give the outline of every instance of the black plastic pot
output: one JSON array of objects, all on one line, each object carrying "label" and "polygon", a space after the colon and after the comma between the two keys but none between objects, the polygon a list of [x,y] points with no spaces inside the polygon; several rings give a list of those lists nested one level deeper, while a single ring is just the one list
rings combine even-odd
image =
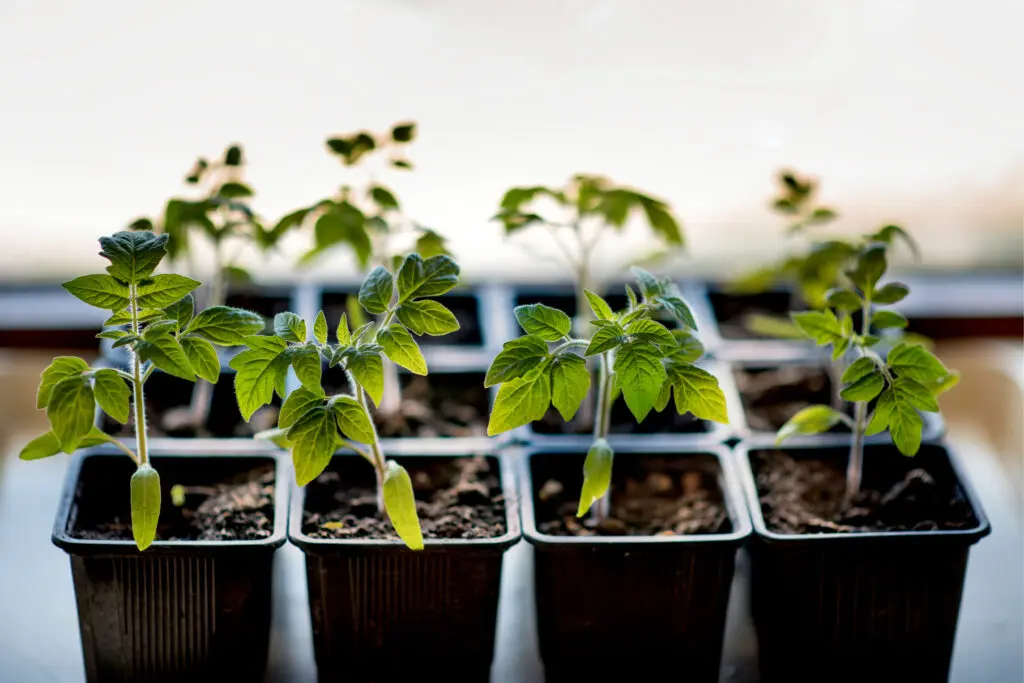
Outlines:
[{"label": "black plastic pot", "polygon": [[[868,446],[865,455],[865,486],[874,481],[896,481],[912,468],[923,468],[968,506],[975,524],[962,530],[914,531],[791,535],[772,532],[765,525],[750,459],[759,450],[780,450],[774,445],[751,442],[736,449],[743,483],[753,519],[755,535],[751,543],[752,607],[758,638],[762,681],[809,682],[913,681],[917,683],[943,682],[948,679],[969,548],[990,532],[989,524],[950,447],[942,444],[925,444],[914,458],[904,458],[891,445]],[[844,468],[848,453],[846,445],[823,436],[815,443],[780,447],[794,457],[834,458]]]},{"label": "black plastic pot", "polygon": [[[88,540],[72,535],[80,519],[129,519],[129,481],[135,466],[121,451],[105,447],[80,452],[71,459],[54,527],[53,542],[69,554],[77,604],[86,676],[89,683],[114,682],[209,680],[261,680],[267,659],[271,609],[271,576],[274,551],[284,542],[288,510],[284,490],[277,487],[272,534],[266,539],[243,541],[157,541],[141,553],[132,540]],[[173,507],[168,491],[174,484],[207,485],[266,463],[274,466],[277,485],[284,481],[281,460],[271,453],[255,454],[251,448],[248,454],[170,453],[153,452],[152,462],[161,474],[163,518]]]},{"label": "black plastic pot", "polygon": [[[804,407],[815,404],[831,404],[835,387],[829,373],[829,361],[827,357],[812,357],[795,357],[778,361],[744,360],[730,363],[729,381],[721,382],[729,403],[730,427],[739,439],[753,439],[759,441],[774,440],[776,430],[768,431],[751,425],[746,414],[749,407],[742,393],[740,373],[756,373],[788,366],[803,366],[820,369],[820,380],[813,391],[795,387],[787,391],[784,385],[780,385],[780,395],[784,394],[784,400],[793,403],[791,416]],[[924,423],[922,431],[922,441],[935,441],[945,434],[945,422],[940,413],[919,411]],[[891,434],[886,430],[879,434],[865,437],[866,443],[891,443]],[[850,434],[849,428],[841,424],[832,429],[835,434]],[[790,443],[805,438],[798,435],[791,438]]]},{"label": "black plastic pot", "polygon": [[[505,499],[506,533],[496,538],[426,540],[423,551],[411,551],[397,540],[349,539],[315,539],[302,532],[306,490],[294,488],[288,538],[305,552],[315,655],[319,681],[366,681],[411,680],[488,681],[493,657],[503,555],[520,537],[518,497],[513,474],[503,456],[488,456],[499,461],[501,484]],[[353,485],[373,485],[373,470],[358,456],[337,455],[330,467]],[[417,455],[394,458],[411,470],[416,463],[466,457],[449,453],[446,457]]]},{"label": "black plastic pot", "polygon": [[617,449],[612,487],[648,457],[679,459],[682,466],[716,474],[728,514],[730,531],[717,534],[680,536],[618,536],[570,537],[539,533],[536,518],[538,488],[552,475],[564,481],[582,480],[583,453],[548,449],[529,452],[519,463],[524,490],[523,510],[524,538],[534,546],[536,606],[539,647],[547,681],[624,680],[665,679],[665,671],[672,671],[677,680],[718,682],[725,621],[737,550],[751,532],[749,516],[726,448],[713,445],[699,448]]}]

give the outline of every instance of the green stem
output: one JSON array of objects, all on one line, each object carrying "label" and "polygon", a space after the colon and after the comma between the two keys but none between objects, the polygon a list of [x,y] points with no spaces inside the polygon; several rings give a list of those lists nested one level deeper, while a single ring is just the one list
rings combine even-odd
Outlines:
[{"label": "green stem", "polygon": [[[863,447],[864,435],[867,425],[866,421],[867,403],[863,401],[855,402],[854,415],[853,436],[846,475],[846,493],[845,498],[847,505],[856,497],[860,490],[863,471]],[[862,324],[861,335],[867,335],[870,328],[870,313],[871,307],[870,294],[864,298],[862,309]]]},{"label": "green stem", "polygon": [[[139,466],[148,465],[147,431],[142,372],[142,363],[133,346],[132,355],[133,375],[132,379],[135,423],[137,462]],[[132,332],[137,337],[140,333],[140,327],[138,315],[137,296],[137,286],[133,284],[130,288],[130,304]]]},{"label": "green stem", "polygon": [[370,444],[373,462],[377,477],[377,500],[378,510],[381,515],[385,515],[386,511],[383,498],[383,487],[385,472],[385,459],[372,413],[370,412],[365,390],[349,372],[349,382],[353,387],[358,401],[369,423],[372,435],[372,443]]},{"label": "green stem", "polygon": [[[611,364],[611,352],[606,352],[601,355],[598,371],[598,392],[593,434],[594,441],[606,438],[610,430],[611,400],[614,373]],[[593,508],[594,519],[599,525],[610,516],[610,488],[597,502]]]}]

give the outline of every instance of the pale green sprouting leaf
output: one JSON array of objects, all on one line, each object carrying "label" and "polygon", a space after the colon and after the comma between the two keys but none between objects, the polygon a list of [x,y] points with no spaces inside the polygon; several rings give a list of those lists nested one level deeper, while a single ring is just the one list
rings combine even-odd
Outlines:
[{"label": "pale green sprouting leaf", "polygon": [[53,387],[63,380],[73,376],[81,374],[90,370],[89,365],[81,358],[69,356],[60,356],[53,359],[50,365],[43,371],[37,393],[36,408],[41,410],[47,407]]},{"label": "pale green sprouting leaf", "polygon": [[627,405],[638,422],[642,422],[651,410],[658,398],[662,385],[667,379],[666,370],[662,363],[662,356],[654,346],[641,342],[630,342],[619,347],[615,354],[614,371]]},{"label": "pale green sprouting leaf", "polygon": [[816,405],[802,409],[786,422],[778,431],[776,437],[776,444],[780,444],[785,440],[797,434],[815,434],[827,431],[844,419],[845,415],[830,406]]},{"label": "pale green sprouting leaf", "polygon": [[359,304],[368,312],[374,314],[382,314],[388,310],[394,293],[394,279],[391,273],[382,266],[377,266],[366,278],[359,290],[358,297]]},{"label": "pale green sprouting leaf", "polygon": [[319,352],[316,347],[308,346],[292,347],[286,352],[296,376],[304,387],[320,387],[322,375],[322,366]]},{"label": "pale green sprouting leaf", "polygon": [[583,468],[584,480],[581,491],[577,512],[577,517],[583,517],[597,501],[601,499],[608,491],[611,481],[611,475],[614,457],[614,451],[604,438],[600,438],[593,443],[588,452]]},{"label": "pale green sprouting leaf", "polygon": [[666,352],[676,346],[676,339],[666,327],[657,321],[647,318],[641,318],[630,323],[626,328],[626,333],[633,339],[639,341],[647,342],[664,348]]},{"label": "pale green sprouting leaf", "polygon": [[440,336],[460,330],[460,324],[453,313],[441,304],[432,300],[422,299],[403,303],[397,310],[397,316],[402,323],[416,334],[423,335]]},{"label": "pale green sprouting leaf", "polygon": [[807,336],[802,329],[789,318],[767,314],[751,313],[743,316],[743,324],[747,329],[756,334],[768,338],[805,340]]},{"label": "pale green sprouting leaf", "polygon": [[625,341],[625,331],[617,323],[600,327],[593,335],[585,351],[585,356],[592,356],[607,352],[617,347]]},{"label": "pale green sprouting leaf", "polygon": [[218,381],[220,374],[220,361],[214,346],[208,341],[198,337],[186,337],[181,340],[181,346],[185,353],[190,365],[195,372],[197,376],[213,384]]},{"label": "pale green sprouting leaf", "polygon": [[185,505],[187,494],[185,487],[179,484],[171,486],[170,494],[172,505],[179,508]]},{"label": "pale green sprouting leaf", "polygon": [[673,385],[676,410],[681,415],[689,412],[697,418],[725,424],[729,422],[726,400],[717,378],[710,373],[693,365],[685,363],[672,362],[667,365],[668,382]]},{"label": "pale green sprouting leaf", "polygon": [[344,395],[332,397],[330,405],[334,412],[338,427],[347,438],[365,444],[373,444],[375,431],[370,419],[359,402],[350,396]]},{"label": "pale green sprouting leaf", "polygon": [[154,366],[173,376],[190,381],[195,381],[195,373],[181,344],[172,336],[168,334],[154,335],[152,339],[141,339],[135,345],[135,351],[141,360],[152,362]]},{"label": "pale green sprouting leaf", "polygon": [[139,466],[131,478],[130,490],[132,529],[133,537],[139,550],[146,550],[155,539],[161,507],[161,494],[160,479],[157,471],[147,464]]},{"label": "pale green sprouting leaf", "polygon": [[843,332],[839,321],[831,310],[823,311],[810,311],[792,314],[792,319],[806,335],[820,345],[832,343],[842,338]]},{"label": "pale green sprouting leaf", "polygon": [[340,443],[334,411],[323,405],[306,411],[289,429],[286,438],[292,443],[292,455],[296,481],[299,486],[305,486],[314,480],[323,472]]},{"label": "pale green sprouting leaf", "polygon": [[343,313],[336,329],[336,336],[339,346],[343,348],[350,346],[352,339],[351,332],[348,325],[347,314]]},{"label": "pale green sprouting leaf", "polygon": [[893,304],[898,302],[905,298],[909,293],[909,289],[906,285],[896,282],[890,282],[875,291],[872,297],[873,302],[879,304]]},{"label": "pale green sprouting leaf", "polygon": [[129,306],[129,288],[110,275],[102,274],[95,274],[78,277],[62,284],[63,288],[82,301],[97,308],[113,311],[117,311]]},{"label": "pale green sprouting leaf", "polygon": [[423,539],[416,508],[414,493],[410,476],[404,468],[392,460],[387,460],[383,485],[383,499],[388,516],[399,537],[412,550],[422,550],[424,546]]},{"label": "pale green sprouting leaf", "polygon": [[517,306],[514,310],[515,317],[526,333],[534,335],[546,341],[557,341],[569,335],[572,325],[571,319],[563,311],[541,304],[528,304],[530,305]]},{"label": "pale green sprouting leaf", "polygon": [[283,353],[287,347],[287,342],[277,337],[263,336],[249,336],[245,340],[249,348],[236,355],[228,364],[236,371],[235,382],[235,392],[241,414],[246,421],[261,407],[271,402],[275,389],[279,382],[283,383],[288,367],[288,358]]},{"label": "pale green sprouting leaf", "polygon": [[584,290],[585,295],[596,318],[600,320],[614,320],[614,313],[608,303],[601,297],[595,293],[589,290]]},{"label": "pale green sprouting leaf", "polygon": [[92,386],[86,375],[73,375],[63,379],[52,388],[46,410],[49,422],[64,452],[71,453],[78,448],[82,439],[89,433],[95,418],[95,399]]},{"label": "pale green sprouting leaf", "polygon": [[550,374],[541,369],[525,376],[507,381],[500,385],[489,420],[487,433],[490,437],[543,418],[551,402],[551,385]]},{"label": "pale green sprouting leaf", "polygon": [[847,338],[840,338],[833,342],[832,360],[837,360],[845,354],[851,344],[851,340]]},{"label": "pale green sprouting leaf", "polygon": [[20,460],[34,460],[41,459],[55,455],[61,451],[61,446],[53,430],[47,432],[29,441],[22,449],[19,454]]},{"label": "pale green sprouting leaf", "polygon": [[460,268],[448,255],[437,255],[424,260],[417,254],[410,254],[403,262],[398,272],[397,283],[399,302],[404,303],[416,298],[439,296],[448,292],[458,284]]},{"label": "pale green sprouting leaf", "polygon": [[416,342],[406,329],[401,324],[392,324],[386,329],[381,330],[376,337],[384,352],[393,362],[417,375],[427,375],[427,364],[419,347]]},{"label": "pale green sprouting leaf", "polygon": [[352,373],[357,381],[372,399],[375,405],[380,405],[383,395],[384,384],[383,365],[378,350],[362,347],[350,354],[346,361],[346,366]]},{"label": "pale green sprouting leaf", "polygon": [[627,297],[629,310],[636,309],[639,303],[636,293],[631,286],[627,284],[624,289]]},{"label": "pale green sprouting leaf", "polygon": [[328,327],[324,313],[321,309],[317,315],[314,322],[314,336],[317,342],[322,345],[327,343],[328,333]]},{"label": "pale green sprouting leaf", "polygon": [[923,346],[904,343],[900,343],[889,351],[887,358],[888,363],[898,376],[912,379],[922,383],[926,383],[947,376],[949,372],[942,362]]},{"label": "pale green sprouting leaf", "polygon": [[195,305],[194,298],[190,293],[179,300],[164,308],[163,311],[169,319],[176,321],[177,325],[176,332],[184,331],[194,316],[194,309]]},{"label": "pale green sprouting leaf", "polygon": [[571,353],[562,353],[553,359],[550,366],[551,382],[551,403],[558,411],[565,421],[570,421],[576,413],[589,392],[591,381],[590,374],[585,360],[579,356]]},{"label": "pale green sprouting leaf", "polygon": [[135,284],[151,275],[166,253],[166,244],[169,238],[167,234],[156,235],[147,231],[120,231],[109,237],[100,237],[101,250],[100,255],[110,260],[111,264],[107,268],[107,272],[119,281],[129,284]]},{"label": "pale green sprouting leaf", "polygon": [[289,393],[283,402],[278,417],[278,428],[285,429],[292,426],[304,413],[313,408],[324,405],[325,396],[322,388],[301,386]]},{"label": "pale green sprouting leaf", "polygon": [[201,283],[190,278],[175,274],[159,274],[137,286],[137,305],[142,308],[164,308],[173,305],[201,285]]},{"label": "pale green sprouting leaf", "polygon": [[296,314],[291,312],[282,312],[275,315],[273,325],[275,334],[286,341],[300,343],[306,341],[306,325],[304,320]]},{"label": "pale green sprouting leaf", "polygon": [[872,326],[879,329],[888,328],[905,328],[908,324],[908,320],[902,315],[893,311],[887,310],[882,310],[874,313],[871,320]]},{"label": "pale green sprouting leaf", "polygon": [[548,352],[548,345],[538,337],[529,334],[519,338],[508,341],[503,346],[502,351],[498,353],[492,362],[485,379],[484,386],[490,387],[525,375],[539,366],[546,359]]},{"label": "pale green sprouting leaf", "polygon": [[640,287],[641,293],[644,299],[651,300],[660,295],[664,292],[664,287],[661,281],[651,273],[637,266],[634,266],[629,269]]},{"label": "pale green sprouting leaf", "polygon": [[692,330],[697,330],[697,324],[690,308],[683,298],[677,295],[663,295],[655,298],[654,303],[667,310],[684,326]]},{"label": "pale green sprouting leaf", "polygon": [[255,433],[253,438],[258,440],[269,441],[280,448],[285,449],[291,449],[293,444],[287,436],[287,429],[283,428],[274,428]]},{"label": "pale green sprouting leaf", "polygon": [[114,369],[105,368],[94,371],[94,390],[95,400],[103,411],[116,421],[123,424],[129,421],[131,392],[124,378]]},{"label": "pale green sprouting leaf", "polygon": [[665,382],[662,386],[653,408],[656,412],[660,413],[667,407],[672,395],[672,388],[671,379]]},{"label": "pale green sprouting leaf", "polygon": [[264,320],[259,314],[241,309],[224,306],[215,306],[205,309],[196,315],[186,327],[185,333],[199,335],[216,345],[225,346],[235,346],[243,344],[246,338],[257,334],[264,329]]}]

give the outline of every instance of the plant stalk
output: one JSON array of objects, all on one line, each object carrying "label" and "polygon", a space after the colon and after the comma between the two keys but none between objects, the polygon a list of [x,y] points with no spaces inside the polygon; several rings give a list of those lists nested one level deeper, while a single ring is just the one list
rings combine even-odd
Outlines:
[{"label": "plant stalk", "polygon": [[381,516],[386,517],[386,509],[384,504],[383,489],[385,470],[385,459],[372,413],[370,412],[365,390],[355,380],[349,372],[349,382],[355,389],[357,399],[369,423],[373,438],[372,443],[370,444],[374,467],[376,472],[377,488],[377,502],[378,512]]},{"label": "plant stalk", "polygon": [[[132,377],[137,459],[138,466],[148,465],[147,431],[142,371],[141,367],[142,363],[133,347],[131,355],[133,370]],[[133,336],[139,336],[140,330],[137,302],[137,286],[133,284],[130,288],[130,307],[132,319],[131,323]]]},{"label": "plant stalk", "polygon": [[[596,410],[596,418],[594,423],[593,438],[595,442],[599,439],[606,438],[610,428],[611,402],[613,379],[613,371],[611,367],[611,354],[607,352],[601,355],[598,371],[598,392]],[[594,521],[599,525],[609,518],[610,512],[610,486],[608,491],[597,501],[593,508]]]},{"label": "plant stalk", "polygon": [[[853,436],[846,475],[846,482],[845,502],[848,506],[860,491],[863,471],[863,444],[866,427],[867,401],[855,402]],[[871,303],[869,295],[865,299],[862,309],[862,335],[867,335],[870,328],[870,317]]]}]

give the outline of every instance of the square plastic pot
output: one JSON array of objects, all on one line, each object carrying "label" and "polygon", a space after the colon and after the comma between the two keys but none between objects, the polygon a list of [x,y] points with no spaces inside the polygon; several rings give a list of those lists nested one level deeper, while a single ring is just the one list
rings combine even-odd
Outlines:
[{"label": "square plastic pot", "polygon": [[[514,475],[504,455],[488,455],[499,462],[501,484],[505,499],[506,533],[498,538],[425,540],[425,549],[413,552],[397,540],[349,539],[315,539],[302,532],[305,490],[293,489],[289,539],[305,553],[315,656],[319,681],[437,680],[488,681],[492,664],[503,555],[520,537],[518,497]],[[342,473],[342,481],[373,482],[373,472],[359,456],[338,455],[331,466]],[[446,460],[474,455],[450,453],[446,456],[426,455],[400,455],[394,459],[407,466],[416,459]]]},{"label": "square plastic pot", "polygon": [[756,534],[750,543],[753,615],[758,639],[762,681],[811,682],[913,681],[917,683],[945,682],[948,678],[968,557],[971,546],[990,532],[988,521],[953,452],[945,443],[925,444],[914,458],[904,458],[893,446],[869,445],[865,453],[865,483],[887,472],[896,475],[920,466],[968,503],[976,524],[963,530],[910,531],[867,533],[827,533],[796,535],[776,533],[766,528],[751,464],[751,455],[761,450],[784,450],[794,457],[834,458],[845,468],[848,447],[832,438],[820,437],[818,442],[778,446],[745,442],[737,448],[736,455]]},{"label": "square plastic pot", "polygon": [[111,514],[129,515],[129,481],[135,466],[123,453],[109,446],[79,452],[72,458],[64,484],[53,533],[52,542],[70,555],[87,681],[95,683],[138,681],[230,680],[261,680],[266,665],[271,617],[271,577],[274,552],[285,540],[288,513],[282,461],[271,453],[249,453],[152,452],[152,462],[161,474],[164,511],[172,507],[169,491],[177,476],[187,476],[192,482],[232,475],[262,463],[272,463],[276,471],[273,532],[267,539],[239,541],[157,541],[141,553],[132,541],[79,539],[70,535],[80,515]]},{"label": "square plastic pot", "polygon": [[675,671],[678,680],[718,682],[725,622],[737,551],[751,532],[750,520],[728,451],[720,445],[681,449],[663,446],[657,449],[617,448],[612,486],[646,454],[692,462],[694,467],[715,472],[731,525],[728,533],[682,536],[607,536],[585,537],[555,536],[538,532],[534,500],[542,483],[553,474],[582,479],[583,452],[549,449],[528,451],[519,462],[523,493],[523,535],[534,548],[535,595],[540,652],[547,681],[622,680],[663,679],[667,670]]},{"label": "square plastic pot", "polygon": [[[783,360],[766,361],[758,360],[739,360],[729,363],[728,380],[722,382],[729,408],[730,422],[734,435],[740,439],[750,439],[758,441],[774,441],[775,432],[768,432],[753,428],[749,424],[737,372],[765,370],[786,366],[804,366],[820,368],[827,376],[831,361],[827,357],[811,356],[802,358],[796,357]],[[945,422],[940,413],[919,411],[923,421],[922,441],[932,441],[940,439],[944,435],[946,428]],[[793,410],[793,415],[800,409],[817,403],[828,404],[834,387],[830,376],[818,396],[814,396],[815,400]],[[888,429],[879,434],[865,437],[865,443],[891,443],[891,436]],[[797,435],[790,438],[786,443],[795,443],[809,438],[813,442],[818,435]],[[851,437],[848,428],[839,424],[834,435],[838,437],[845,436],[848,441]]]}]

